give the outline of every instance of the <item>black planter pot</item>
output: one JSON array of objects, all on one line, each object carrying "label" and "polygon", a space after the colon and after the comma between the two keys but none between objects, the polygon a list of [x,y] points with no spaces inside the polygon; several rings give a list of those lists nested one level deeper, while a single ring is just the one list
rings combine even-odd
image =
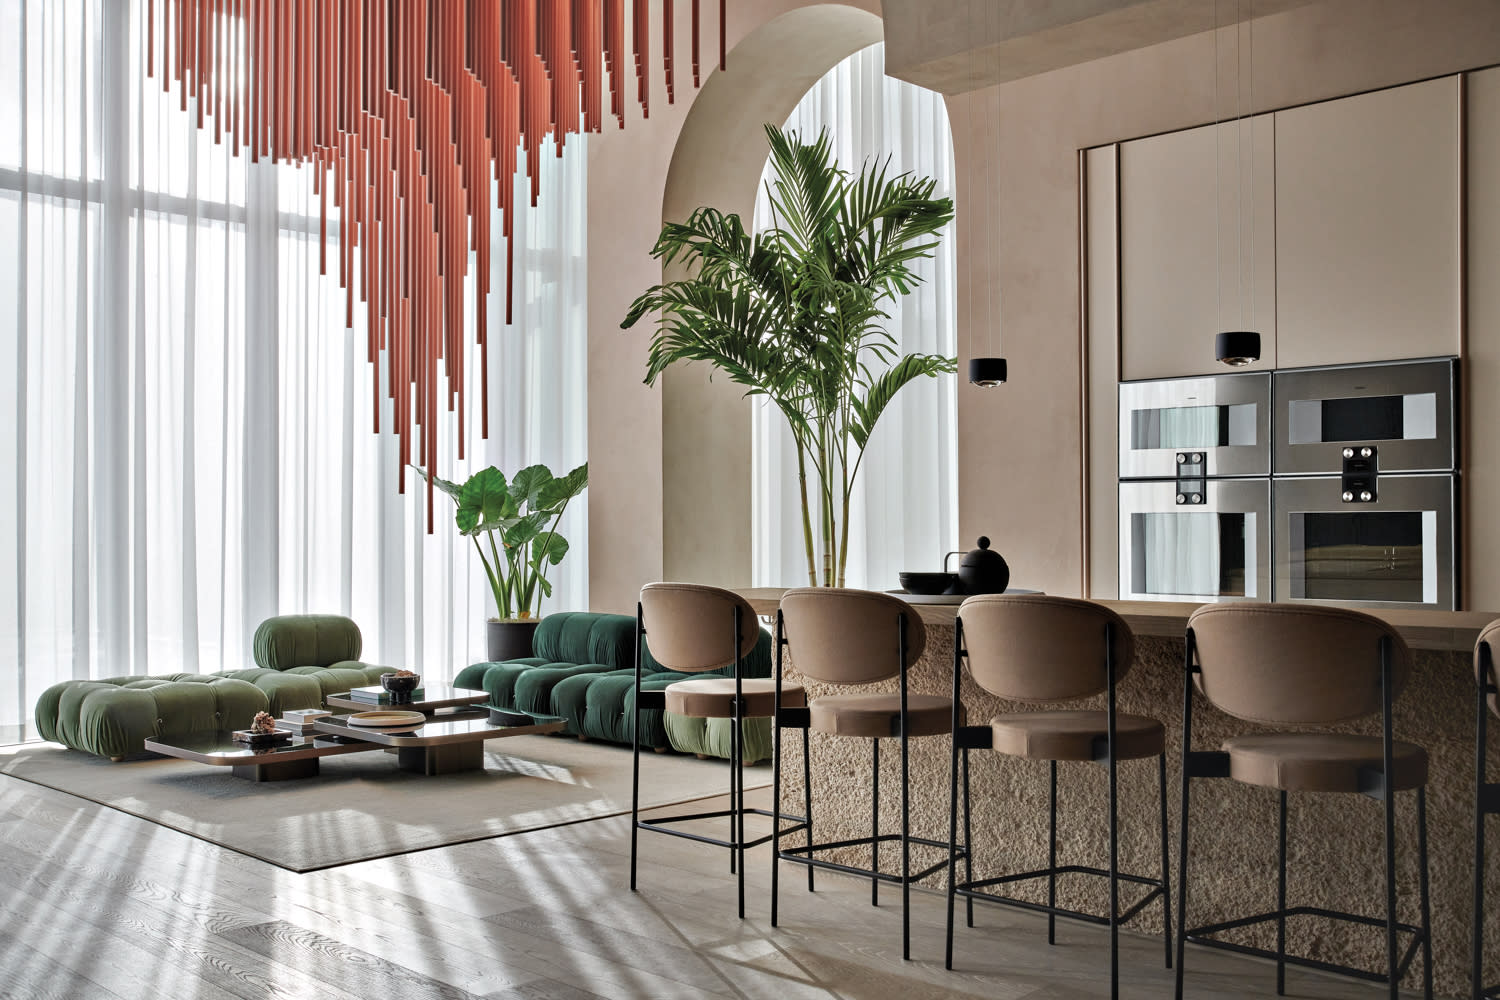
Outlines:
[{"label": "black planter pot", "polygon": [[533,656],[533,636],[540,622],[539,618],[522,621],[505,621],[491,620],[487,622],[487,659],[492,662],[499,662],[529,657]]}]

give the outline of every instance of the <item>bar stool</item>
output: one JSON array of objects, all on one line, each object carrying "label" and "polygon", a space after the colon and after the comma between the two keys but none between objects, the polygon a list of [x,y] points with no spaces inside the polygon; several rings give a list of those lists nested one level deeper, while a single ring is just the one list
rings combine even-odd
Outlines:
[{"label": "bar stool", "polygon": [[[743,678],[743,658],[754,649],[761,632],[754,611],[744,599],[730,591],[700,585],[661,582],[643,586],[638,605],[632,733],[633,760],[630,889],[636,891],[638,832],[644,829],[728,848],[731,853],[730,869],[738,878],[738,916],[744,918],[745,877],[744,852],[772,840],[770,834],[746,841],[744,819],[747,814],[774,816],[772,811],[744,806],[743,719],[771,716],[778,704],[805,705],[802,688],[766,678]],[[691,717],[731,719],[730,809],[639,819],[640,712],[649,707]],[[642,642],[649,635],[651,653],[660,665],[677,672],[696,673],[734,666],[733,676],[679,681],[657,691],[642,691]],[[726,818],[731,822],[729,838],[721,839],[663,824]]]},{"label": "bar stool", "polygon": [[1490,623],[1481,633],[1475,646],[1475,662],[1477,683],[1476,746],[1475,870],[1472,957],[1472,984],[1474,1000],[1489,1000],[1500,996],[1500,982],[1485,989],[1483,982],[1483,951],[1485,852],[1485,824],[1487,816],[1500,814],[1500,783],[1486,783],[1487,717],[1491,711],[1500,718],[1500,678],[1497,678],[1495,649],[1500,646],[1500,620]]},{"label": "bar stool", "polygon": [[[954,902],[956,896],[993,902],[1048,913],[1048,944],[1055,943],[1055,919],[1062,916],[1110,926],[1111,996],[1118,996],[1118,928],[1159,897],[1163,906],[1165,964],[1171,966],[1171,913],[1169,901],[1165,753],[1165,727],[1156,719],[1116,711],[1116,687],[1132,667],[1134,642],[1130,627],[1113,611],[1087,601],[1047,596],[984,595],[966,599],[959,609],[955,626],[952,731],[954,735],[950,787],[950,843],[946,967],[952,968]],[[1048,867],[979,880],[956,878],[959,756],[967,779],[969,750],[981,748],[1050,763]],[[1108,768],[1108,869],[1057,863],[1057,778],[1059,761],[1097,762]],[[1117,771],[1120,760],[1156,758],[1159,793],[1161,876],[1157,878],[1118,873]],[[984,690],[1010,702],[1055,703],[1106,694],[1105,711],[1034,711],[996,715],[984,726],[961,726],[958,712],[961,672],[966,658],[972,678]],[[1110,911],[1107,917],[1057,906],[1057,876],[1082,873],[1110,879]],[[992,887],[1041,878],[1048,879],[1048,902],[1044,905],[987,891]],[[1121,914],[1120,881],[1151,887],[1149,892]],[[964,848],[970,848],[966,823]]]},{"label": "bar stool", "polygon": [[[1278,996],[1285,992],[1285,966],[1290,963],[1387,983],[1391,1000],[1420,946],[1424,958],[1423,996],[1432,997],[1432,984],[1425,792],[1429,758],[1423,747],[1393,739],[1391,705],[1410,676],[1410,654],[1402,638],[1382,620],[1352,610],[1304,605],[1238,603],[1203,606],[1190,617],[1186,633],[1181,837],[1180,842],[1176,997],[1183,997],[1183,961],[1185,941],[1276,959]],[[1191,778],[1226,778],[1279,791],[1277,908],[1271,912],[1188,929],[1186,914],[1190,782]],[[1315,907],[1286,905],[1287,805],[1289,791],[1359,793],[1383,802],[1386,911],[1384,919]],[[1304,914],[1386,928],[1387,962],[1384,974],[1286,954],[1286,918]],[[1301,731],[1246,734],[1226,739],[1218,751],[1193,750],[1190,742],[1194,688],[1210,703],[1229,716],[1264,725],[1325,725],[1380,714],[1383,734],[1378,737]],[[1395,791],[1417,790],[1421,927],[1397,922],[1396,914]],[[1277,941],[1275,951],[1211,939],[1207,935],[1275,920]],[[1397,950],[1400,933],[1413,935],[1404,956]]]},{"label": "bar stool", "polygon": [[[890,595],[853,589],[803,588],[786,591],[779,605],[776,640],[776,683],[784,706],[783,653],[790,648],[797,670],[806,677],[833,686],[859,686],[899,677],[898,693],[831,694],[813,698],[805,709],[785,708],[777,710],[773,781],[777,814],[772,882],[772,926],[778,923],[779,863],[784,860],[818,868],[870,877],[872,905],[878,905],[879,883],[892,882],[902,885],[902,959],[910,959],[910,884],[945,867],[946,859],[918,873],[911,872],[911,844],[949,849],[948,842],[910,836],[909,740],[948,734],[953,704],[945,696],[910,693],[907,672],[925,650],[926,634],[922,620],[910,605]],[[806,745],[808,730],[839,737],[871,740],[872,819],[870,836],[817,844],[812,838],[809,758]],[[780,783],[782,760],[781,729],[804,730],[804,785],[807,791],[806,847],[781,848]],[[879,740],[898,737],[901,757],[901,830],[899,834],[879,833]],[[871,848],[871,866],[865,869],[815,857],[816,852],[866,845]],[[879,868],[879,844],[891,842],[901,844],[901,873],[882,872]]]}]

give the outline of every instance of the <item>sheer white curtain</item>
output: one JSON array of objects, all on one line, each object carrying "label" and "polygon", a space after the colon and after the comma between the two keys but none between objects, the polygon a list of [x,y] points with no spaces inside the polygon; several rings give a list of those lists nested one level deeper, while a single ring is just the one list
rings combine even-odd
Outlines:
[{"label": "sheer white curtain", "polygon": [[[453,528],[451,501],[438,494],[430,537],[421,480],[408,472],[406,495],[397,494],[397,453],[388,402],[373,435],[373,377],[365,356],[362,306],[349,332],[337,276],[337,214],[330,202],[328,276],[319,277],[318,203],[309,169],[233,157],[196,118],[143,72],[145,0],[8,0],[0,9],[0,461],[10,473],[0,495],[0,740],[18,738],[40,691],[61,679],[227,669],[249,664],[252,630],[269,614],[317,611],[349,614],[362,626],[366,659],[413,666],[437,681],[483,655],[483,619],[494,610],[478,559]],[[509,473],[538,460],[561,472],[585,460],[584,149],[574,136],[561,159],[544,149],[541,205],[517,218],[515,323],[506,327],[499,295],[490,310],[490,440],[480,439],[478,353],[471,330],[467,413],[443,414],[437,471],[456,480],[491,462]],[[586,518],[578,502],[561,527],[573,546],[545,608],[587,607]],[[504,289],[504,247],[496,219],[493,287]],[[465,420],[469,457],[456,461],[457,420]]]},{"label": "sheer white curtain", "polygon": [[[938,569],[945,551],[957,548],[956,381],[952,375],[911,382],[885,411],[868,447],[853,499],[846,582],[852,588],[895,589],[900,569]],[[878,44],[848,57],[814,85],[784,124],[810,140],[827,127],[838,163],[855,173],[867,159],[890,157],[890,170],[936,178],[938,196],[955,196],[952,142],[943,96],[884,75],[883,45]],[[794,443],[780,414],[758,401],[753,418],[753,582],[759,586],[806,586],[806,560],[801,530]],[[950,223],[933,258],[916,265],[925,283],[892,307],[888,329],[896,336],[901,353],[956,354],[956,277],[954,231]],[[754,212],[757,231],[772,225],[763,183]]]}]

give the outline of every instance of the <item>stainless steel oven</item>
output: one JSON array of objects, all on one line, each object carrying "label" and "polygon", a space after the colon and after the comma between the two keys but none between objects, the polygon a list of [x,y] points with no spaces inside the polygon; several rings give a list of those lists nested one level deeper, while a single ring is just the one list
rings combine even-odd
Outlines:
[{"label": "stainless steel oven", "polygon": [[1270,474],[1270,373],[1257,372],[1232,375],[1122,383],[1119,388],[1119,476],[1123,479],[1175,478],[1179,463],[1200,457],[1203,476],[1265,476]]},{"label": "stainless steel oven", "polygon": [[1199,491],[1183,492],[1177,482],[1122,482],[1119,487],[1119,590],[1121,599],[1175,601],[1269,600],[1271,591],[1270,483],[1265,478],[1241,480],[1206,480]]},{"label": "stainless steel oven", "polygon": [[1272,392],[1276,407],[1273,475],[1331,474],[1340,472],[1346,447],[1371,448],[1379,472],[1451,472],[1456,468],[1454,387],[1455,359],[1368,365],[1355,367],[1278,371],[1273,375]]},{"label": "stainless steel oven", "polygon": [[1274,599],[1280,601],[1321,601],[1379,607],[1448,610],[1455,608],[1455,478],[1451,474],[1380,476],[1369,500],[1352,499],[1344,477],[1278,478],[1273,485],[1275,566]]}]

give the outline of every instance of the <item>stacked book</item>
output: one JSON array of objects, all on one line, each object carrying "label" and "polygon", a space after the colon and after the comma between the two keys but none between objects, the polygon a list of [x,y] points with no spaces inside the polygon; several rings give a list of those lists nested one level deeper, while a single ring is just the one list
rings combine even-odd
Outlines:
[{"label": "stacked book", "polygon": [[[379,685],[373,686],[352,688],[349,693],[349,700],[378,706],[387,706],[398,703],[393,699],[392,694]],[[424,688],[418,687],[407,697],[403,698],[401,703],[407,703],[424,700]]]},{"label": "stacked book", "polygon": [[313,725],[318,719],[330,716],[331,712],[321,709],[298,709],[285,711],[282,717],[276,720],[277,728],[291,731],[295,735],[310,735],[313,731]]}]

